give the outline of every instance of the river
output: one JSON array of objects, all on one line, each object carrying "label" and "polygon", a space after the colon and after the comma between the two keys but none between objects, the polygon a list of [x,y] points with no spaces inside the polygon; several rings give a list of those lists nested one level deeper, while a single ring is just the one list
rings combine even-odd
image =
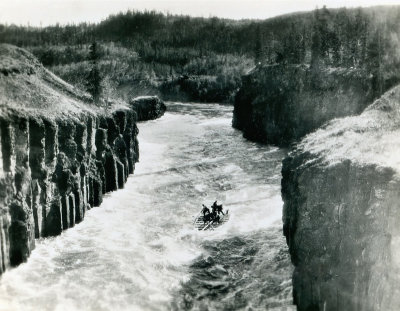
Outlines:
[{"label": "river", "polygon": [[[282,202],[280,191],[280,179],[281,161],[285,154],[285,150],[250,142],[243,138],[241,133],[231,127],[232,106],[213,104],[191,104],[169,103],[167,113],[160,119],[139,124],[140,161],[136,166],[135,174],[130,177],[124,189],[107,195],[102,205],[87,212],[84,221],[57,237],[39,240],[28,262],[4,273],[0,280],[0,310],[242,310],[295,310],[291,305],[291,264],[281,228]],[[217,199],[232,216],[227,223],[213,231],[196,231],[192,226],[193,217],[199,212],[202,203],[209,205]]]}]

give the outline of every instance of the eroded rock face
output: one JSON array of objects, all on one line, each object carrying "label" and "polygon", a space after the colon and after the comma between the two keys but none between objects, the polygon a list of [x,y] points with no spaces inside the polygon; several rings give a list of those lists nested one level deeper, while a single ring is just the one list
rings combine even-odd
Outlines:
[{"label": "eroded rock face", "polygon": [[252,140],[281,146],[285,146],[311,132],[333,118],[355,115],[361,113],[373,100],[372,84],[366,73],[361,70],[341,69],[327,69],[316,72],[304,65],[272,65],[263,67],[258,67],[242,78],[242,86],[235,98],[233,120],[233,126],[243,131],[245,137]]},{"label": "eroded rock face", "polygon": [[[83,220],[86,210],[100,204],[104,193],[122,188],[129,174],[133,173],[134,165],[137,161],[136,117],[134,111],[127,109],[120,109],[107,118],[107,128],[100,128],[99,118],[93,116],[89,118],[60,120],[56,122],[35,117],[26,119],[17,116],[0,119],[2,156],[2,171],[0,201],[0,215],[1,267],[2,271],[11,265],[16,265],[26,260],[34,246],[35,238],[57,235]],[[115,125],[120,118],[130,121],[121,128],[116,128]],[[93,146],[93,134],[96,138]]]},{"label": "eroded rock face", "polygon": [[[109,191],[114,191],[123,187],[129,174],[133,173],[139,156],[137,118],[136,110],[121,103],[110,111],[105,111],[87,102],[87,97],[46,70],[27,51],[8,45],[0,44],[0,73],[0,92],[1,96],[0,115],[0,274],[10,267],[26,261],[35,245],[35,238],[54,236],[84,220],[86,211],[101,204],[104,194]],[[154,104],[146,108],[146,116],[158,116],[162,108],[161,102],[155,100]]]},{"label": "eroded rock face", "polygon": [[397,310],[400,303],[399,289],[400,279],[400,164],[400,87],[388,92],[358,117],[350,117],[333,121],[321,129],[305,137],[296,148],[284,161],[282,171],[282,194],[284,202],[284,233],[286,237],[295,271],[293,276],[294,300],[299,310]]},{"label": "eroded rock face", "polygon": [[142,121],[151,120],[161,117],[166,111],[166,107],[164,103],[156,96],[142,96],[134,99],[130,102],[130,106],[137,114],[138,121]]}]

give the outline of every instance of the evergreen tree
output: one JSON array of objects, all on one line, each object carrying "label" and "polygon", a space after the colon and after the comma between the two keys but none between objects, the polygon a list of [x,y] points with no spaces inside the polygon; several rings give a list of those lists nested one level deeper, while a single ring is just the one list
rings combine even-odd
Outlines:
[{"label": "evergreen tree", "polygon": [[257,25],[255,33],[255,38],[254,55],[256,64],[257,64],[262,61],[262,39],[261,30],[259,25]]},{"label": "evergreen tree", "polygon": [[384,49],[383,44],[383,32],[380,26],[375,32],[371,40],[368,45],[367,50],[368,60],[367,64],[367,68],[368,72],[372,75],[372,88],[374,93],[374,97],[376,97],[383,93],[384,86],[384,82],[382,70]]},{"label": "evergreen tree", "polygon": [[341,43],[339,37],[339,36],[334,33],[333,32],[331,40],[332,46],[332,62],[334,66],[341,66]]},{"label": "evergreen tree", "polygon": [[291,26],[288,34],[284,37],[283,48],[283,53],[284,59],[286,63],[294,64],[299,63],[300,57],[300,39],[295,26],[294,23],[291,23]]},{"label": "evergreen tree", "polygon": [[312,32],[311,54],[311,67],[315,68],[319,67],[322,60],[323,55],[322,54],[322,43],[320,30],[318,22],[319,22],[319,11],[317,8],[314,15],[314,20]]},{"label": "evergreen tree", "polygon": [[357,51],[357,56],[356,54],[357,61],[357,65],[361,67],[365,64],[367,53],[367,48],[368,26],[368,20],[365,15],[362,11],[361,9],[358,9],[356,16],[355,25],[356,29],[355,34],[357,42],[356,41]]},{"label": "evergreen tree", "polygon": [[299,52],[299,63],[301,63],[305,62],[306,54],[306,49],[306,30],[304,26],[303,27],[302,33],[300,37]]},{"label": "evergreen tree", "polygon": [[333,27],[334,31],[332,39],[333,43],[332,50],[333,56],[332,54],[332,59],[334,66],[344,66],[346,35],[347,30],[346,28],[347,24],[346,23],[348,19],[348,13],[346,8],[342,8],[336,13],[333,23]]},{"label": "evergreen tree", "polygon": [[324,6],[322,10],[316,9],[314,16],[312,37],[311,54],[312,54],[311,65],[313,67],[317,67],[323,63],[330,64],[330,50],[332,43],[332,37],[331,32],[329,29],[329,21],[331,17],[329,10]]},{"label": "evergreen tree", "polygon": [[101,84],[102,80],[98,66],[98,61],[100,57],[96,41],[94,42],[90,46],[88,59],[91,65],[91,69],[86,79],[86,89],[92,96],[93,101],[98,105],[101,95],[102,89]]},{"label": "evergreen tree", "polygon": [[276,60],[276,51],[275,42],[276,42],[275,38],[274,33],[270,32],[267,36],[265,42],[265,55],[264,55],[266,63],[271,64],[275,62]]},{"label": "evergreen tree", "polygon": [[321,45],[321,49],[320,53],[321,55],[324,60],[329,60],[330,39],[329,22],[330,18],[331,18],[329,10],[324,6],[321,11],[321,13],[317,16],[319,17],[316,22],[317,22],[317,26],[320,33]]}]

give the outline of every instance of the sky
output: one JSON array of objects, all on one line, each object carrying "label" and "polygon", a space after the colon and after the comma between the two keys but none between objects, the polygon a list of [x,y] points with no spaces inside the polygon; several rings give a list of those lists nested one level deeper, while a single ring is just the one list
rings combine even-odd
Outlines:
[{"label": "sky", "polygon": [[338,7],[350,7],[400,4],[400,0],[302,0],[0,0],[0,23],[37,26],[45,26],[57,23],[63,24],[85,22],[99,22],[111,14],[133,10],[154,10],[166,13],[208,17],[213,16],[235,19],[262,19],[292,12],[312,10],[325,5],[329,8]]}]

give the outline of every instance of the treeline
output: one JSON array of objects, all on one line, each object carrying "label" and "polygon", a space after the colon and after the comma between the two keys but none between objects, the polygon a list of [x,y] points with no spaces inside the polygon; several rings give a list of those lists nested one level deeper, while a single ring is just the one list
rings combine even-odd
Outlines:
[{"label": "treeline", "polygon": [[259,61],[263,63],[309,64],[315,74],[320,70],[336,68],[346,68],[359,70],[364,72],[366,78],[371,78],[372,88],[376,97],[395,84],[400,82],[400,7],[384,7],[349,9],[344,8],[331,10],[324,7],[314,11],[310,17],[310,24],[305,20],[288,18],[288,23],[280,38],[276,39],[276,34],[272,32],[260,34],[258,48]]},{"label": "treeline", "polygon": [[166,15],[155,12],[139,12],[131,11],[111,16],[99,24],[57,25],[43,28],[35,27],[20,27],[13,25],[0,25],[0,42],[5,42],[28,48],[48,67],[70,82],[80,86],[90,70],[88,55],[90,46],[94,41],[100,45],[99,70],[102,77],[112,83],[117,95],[132,92],[136,95],[158,91],[166,97],[178,95],[182,91],[192,100],[217,101],[229,101],[240,86],[240,76],[256,64],[309,64],[314,70],[331,67],[357,68],[372,75],[378,92],[399,80],[400,7],[379,7],[364,9],[328,9],[324,7],[313,12],[291,14],[262,21],[237,21],[215,18],[196,18],[185,16]]}]

